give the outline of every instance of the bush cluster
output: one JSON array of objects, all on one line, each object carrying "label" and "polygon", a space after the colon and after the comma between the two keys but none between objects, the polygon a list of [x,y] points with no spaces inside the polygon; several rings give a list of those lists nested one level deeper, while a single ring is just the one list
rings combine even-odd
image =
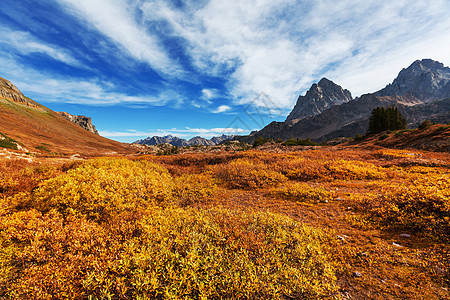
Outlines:
[{"label": "bush cluster", "polygon": [[[3,204],[0,210],[0,298],[11,299],[196,299],[219,298],[233,299],[334,298],[337,290],[336,279],[337,263],[330,250],[335,247],[334,238],[320,229],[314,229],[282,215],[237,209],[180,207],[194,202],[209,201],[217,189],[212,177],[207,174],[187,174],[172,178],[167,170],[154,162],[103,158],[85,162],[75,166],[59,176],[45,180],[35,189],[18,193]],[[263,169],[261,165],[239,160],[227,164],[234,174],[236,168],[246,171],[263,171],[264,175],[252,175],[247,178],[238,178],[244,186],[271,185],[286,179],[281,174]]]},{"label": "bush cluster", "polygon": [[288,180],[285,176],[278,172],[271,169],[270,165],[253,161],[248,159],[237,159],[224,165],[212,166],[211,170],[214,176],[226,183],[229,187],[236,188],[263,188],[277,185]]}]

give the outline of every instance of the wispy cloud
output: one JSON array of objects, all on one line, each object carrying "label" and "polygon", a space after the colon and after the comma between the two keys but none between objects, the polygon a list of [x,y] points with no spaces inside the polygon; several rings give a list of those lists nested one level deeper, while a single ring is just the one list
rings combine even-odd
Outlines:
[{"label": "wispy cloud", "polygon": [[211,112],[215,113],[222,113],[228,111],[232,109],[230,106],[226,105],[222,105],[220,106],[216,109]]},{"label": "wispy cloud", "polygon": [[[170,0],[54,0],[66,13],[87,25],[86,32],[95,31],[96,35],[78,36],[86,46],[93,37],[106,41],[104,47],[115,43],[119,51],[113,55],[104,49],[93,50],[98,54],[121,64],[133,65],[142,61],[164,78],[157,93],[151,96],[134,96],[108,86],[108,76],[91,79],[64,78],[53,81],[41,77],[39,81],[52,89],[43,91],[35,79],[25,84],[30,91],[47,94],[49,99],[79,103],[89,103],[97,105],[125,102],[148,103],[152,105],[163,105],[169,101],[179,102],[189,98],[192,106],[219,113],[231,110],[237,105],[249,104],[264,106],[256,97],[262,93],[267,94],[280,109],[292,108],[298,96],[306,91],[312,83],[325,76],[348,89],[355,95],[379,89],[392,80],[400,69],[421,58],[433,58],[449,66],[450,30],[450,4],[449,0],[385,1],[330,0],[312,1],[274,0],[216,0],[188,1],[176,6]],[[6,29],[0,38],[0,42],[23,54],[41,53],[70,65],[79,64],[69,48],[47,44],[25,32]],[[180,82],[194,83],[188,92],[174,92]],[[225,88],[213,89],[207,82],[219,82]],[[223,95],[228,99],[227,106],[219,102]],[[74,85],[79,80],[83,91]],[[102,48],[100,41],[95,47]],[[190,96],[199,95],[197,99]]]},{"label": "wispy cloud", "polygon": [[148,63],[154,70],[165,76],[169,76],[180,75],[183,71],[174,59],[172,60],[156,36],[148,33],[145,27],[139,24],[136,19],[135,8],[133,4],[135,2],[115,0],[56,0],[70,13],[87,22],[94,28],[126,50],[134,58]]},{"label": "wispy cloud", "polygon": [[[381,87],[393,78],[394,60],[396,70],[400,66],[406,67],[415,59],[429,57],[449,63],[450,57],[446,51],[449,41],[443,37],[448,36],[450,32],[450,3],[445,0],[412,2],[404,0],[392,2],[346,0],[337,2],[328,0],[310,2],[257,0],[251,1],[223,0],[212,0],[203,5],[186,4],[181,11],[162,0],[157,0],[144,3],[142,7],[144,17],[150,20],[163,20],[171,26],[170,34],[184,38],[189,44],[187,50],[193,62],[201,72],[226,78],[229,91],[238,103],[245,103],[253,100],[256,94],[264,92],[272,97],[280,107],[288,107],[294,103],[297,95],[307,89],[313,81],[319,80],[321,76],[329,76],[338,83],[343,83],[357,95]],[[356,80],[361,72],[362,80]],[[436,40],[441,39],[441,46]]]},{"label": "wispy cloud", "polygon": [[4,67],[2,75],[12,81],[26,95],[40,102],[51,102],[68,103],[88,105],[105,106],[119,104],[134,104],[158,106],[169,105],[175,106],[185,101],[185,97],[177,92],[169,89],[162,89],[158,92],[152,95],[130,95],[120,91],[120,89],[111,82],[97,79],[85,80],[81,80],[78,78],[72,78],[68,76],[61,77],[60,75],[42,73],[38,71],[23,67],[13,57],[5,55],[0,55],[0,65]]},{"label": "wispy cloud", "polygon": [[34,53],[40,53],[66,64],[78,67],[83,65],[76,59],[66,50],[60,48],[56,46],[47,44],[31,35],[30,33],[22,31],[12,30],[4,26],[0,26],[0,30],[2,33],[0,36],[0,46],[2,43],[4,47],[8,47],[10,52],[15,52],[19,53],[23,55],[28,55]]}]

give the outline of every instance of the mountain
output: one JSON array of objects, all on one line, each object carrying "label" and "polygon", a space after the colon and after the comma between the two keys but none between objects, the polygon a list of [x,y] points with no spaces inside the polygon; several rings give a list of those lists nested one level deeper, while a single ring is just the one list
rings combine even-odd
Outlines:
[{"label": "mountain", "polygon": [[395,80],[383,89],[375,93],[376,96],[391,96],[395,95],[400,96],[404,96],[411,99],[418,100],[419,103],[442,99],[450,97],[450,68],[446,67],[441,63],[430,59],[424,59],[422,60],[417,60],[406,69],[402,69]]},{"label": "mountain", "polygon": [[133,153],[136,151],[129,145],[114,141],[100,136],[82,128],[67,120],[59,114],[40,104],[28,98],[21,93],[19,89],[6,79],[0,77],[0,132],[5,135],[21,144],[29,152],[41,152],[45,154],[55,153],[63,155],[68,155],[78,153],[84,155],[106,155],[116,153]]},{"label": "mountain", "polygon": [[287,118],[285,122],[293,124],[305,118],[318,115],[330,107],[343,104],[353,100],[351,93],[347,90],[325,78],[322,78],[317,84],[313,84],[306,94],[305,96],[299,96],[297,100],[296,104]]},{"label": "mountain", "polygon": [[212,146],[217,145],[212,141],[199,136],[191,138],[188,142],[189,145],[195,145],[208,146]]},{"label": "mountain", "polygon": [[39,104],[28,98],[24,96],[20,90],[9,81],[5,79],[0,77],[0,98],[9,99],[17,103],[23,104],[29,106],[36,107],[40,106]]},{"label": "mountain", "polygon": [[82,128],[91,132],[95,134],[100,135],[99,134],[95,127],[92,123],[92,121],[90,117],[82,116],[72,115],[66,112],[57,112],[66,119],[75,124],[76,124]]},{"label": "mountain", "polygon": [[232,139],[236,136],[232,135],[222,135],[218,137],[214,137],[209,140],[199,136],[191,138],[190,140],[183,139],[170,135],[162,137],[156,136],[150,137],[140,140],[134,142],[134,144],[151,145],[157,145],[166,143],[170,144],[174,146],[181,147],[198,145],[207,146],[212,146],[217,145],[223,141]]},{"label": "mountain", "polygon": [[233,139],[236,136],[234,135],[228,135],[222,134],[221,136],[213,137],[212,136],[211,141],[216,145],[217,145],[225,141]]},{"label": "mountain", "polygon": [[[305,96],[300,96],[293,110],[289,115],[285,122],[272,122],[261,130],[236,139],[251,143],[259,137],[277,139],[304,138],[310,138],[317,141],[322,141],[339,137],[352,137],[358,134],[365,134],[368,127],[368,120],[372,110],[379,106],[397,106],[406,119],[409,126],[413,127],[428,119],[434,122],[446,123],[450,122],[450,68],[446,67],[441,63],[428,59],[416,61],[407,68],[400,71],[394,81],[381,90],[372,94],[365,94],[358,98],[348,100],[351,94],[346,90],[328,80],[322,79],[318,84],[314,84]],[[309,109],[313,103],[321,103],[324,110],[312,116],[313,109]],[[330,103],[326,109],[324,103]]]}]

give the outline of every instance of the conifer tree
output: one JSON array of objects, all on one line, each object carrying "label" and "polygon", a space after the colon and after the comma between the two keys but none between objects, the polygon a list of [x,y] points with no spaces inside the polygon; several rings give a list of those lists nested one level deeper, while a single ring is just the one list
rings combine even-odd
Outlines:
[{"label": "conifer tree", "polygon": [[386,108],[382,107],[378,107],[373,109],[371,115],[369,119],[369,128],[367,132],[369,134],[373,134],[381,132],[388,130],[397,130],[406,129],[406,119],[402,116],[397,107],[390,107]]}]

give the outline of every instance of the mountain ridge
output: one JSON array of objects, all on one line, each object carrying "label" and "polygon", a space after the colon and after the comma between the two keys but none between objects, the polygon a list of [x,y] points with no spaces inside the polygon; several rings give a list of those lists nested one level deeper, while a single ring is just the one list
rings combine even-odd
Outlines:
[{"label": "mountain ridge", "polygon": [[[446,67],[441,63],[430,59],[416,60],[407,68],[402,69],[392,83],[379,91],[363,95],[344,103],[328,107],[318,114],[300,119],[292,123],[293,118],[289,118],[292,112],[284,122],[272,122],[259,131],[253,133],[248,136],[239,137],[238,140],[251,143],[260,137],[273,139],[310,138],[316,141],[322,141],[337,137],[352,137],[358,134],[366,134],[368,119],[373,108],[380,106],[397,106],[404,115],[410,126],[416,126],[422,121],[429,119],[447,123],[450,119],[448,111],[450,92],[450,68]],[[305,96],[299,96],[300,101],[319,85],[313,84]],[[344,91],[344,89],[331,81],[333,90],[337,86]],[[293,110],[298,106],[298,100]]]},{"label": "mountain ridge", "polygon": [[152,146],[166,143],[174,146],[181,147],[198,145],[205,146],[213,146],[217,145],[226,140],[230,140],[234,138],[234,135],[228,135],[222,134],[224,135],[213,137],[209,139],[204,138],[199,136],[194,137],[188,140],[180,138],[175,136],[169,135],[161,137],[162,136],[157,136],[149,137],[133,142],[133,144],[137,144],[146,145]]}]

